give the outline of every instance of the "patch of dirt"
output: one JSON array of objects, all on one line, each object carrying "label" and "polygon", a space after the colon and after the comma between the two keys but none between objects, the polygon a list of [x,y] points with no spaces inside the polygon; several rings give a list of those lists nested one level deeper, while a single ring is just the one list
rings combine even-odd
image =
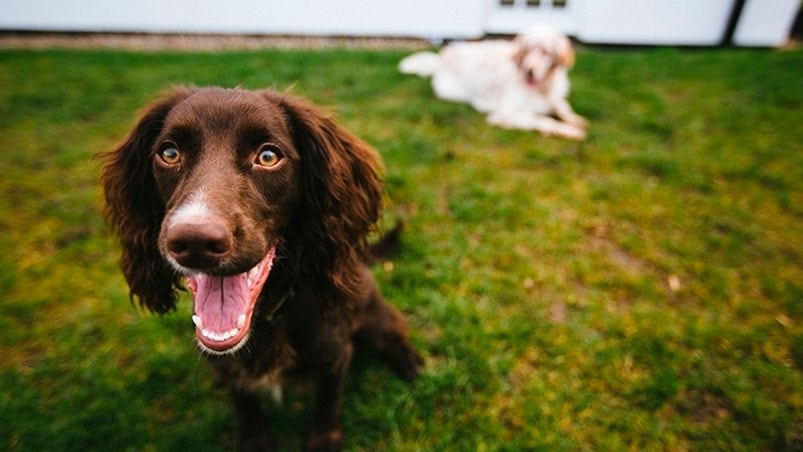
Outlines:
[{"label": "patch of dirt", "polygon": [[177,50],[182,51],[220,51],[229,50],[335,48],[362,49],[403,49],[408,50],[429,48],[430,44],[426,40],[410,38],[346,37],[330,36],[295,36],[211,34],[107,33],[62,33],[40,32],[0,32],[0,49],[121,49],[143,51]]}]

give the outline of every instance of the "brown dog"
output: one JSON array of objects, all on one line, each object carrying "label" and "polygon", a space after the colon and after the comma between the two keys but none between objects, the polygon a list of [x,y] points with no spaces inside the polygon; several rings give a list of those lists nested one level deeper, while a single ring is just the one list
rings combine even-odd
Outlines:
[{"label": "brown dog", "polygon": [[199,346],[231,393],[241,423],[242,447],[249,450],[275,446],[259,408],[258,389],[266,384],[276,387],[286,373],[306,372],[317,378],[317,397],[306,445],[307,449],[339,449],[343,443],[339,417],[343,383],[356,344],[364,344],[381,353],[398,374],[407,379],[416,378],[424,361],[409,342],[405,318],[383,300],[366,263],[369,257],[366,235],[378,220],[381,204],[380,159],[373,149],[336,124],[331,117],[302,100],[274,92],[211,88],[175,90],[147,107],[129,136],[116,148],[104,154],[103,178],[107,219],[116,230],[122,245],[121,267],[133,294],[145,308],[162,314],[174,308],[183,278],[193,295],[195,332]]}]

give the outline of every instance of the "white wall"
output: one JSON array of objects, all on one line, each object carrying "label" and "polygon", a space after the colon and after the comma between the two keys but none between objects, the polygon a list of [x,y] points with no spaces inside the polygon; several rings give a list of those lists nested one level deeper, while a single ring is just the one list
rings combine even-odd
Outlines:
[{"label": "white wall", "polygon": [[[515,33],[538,21],[550,22],[584,42],[618,44],[714,45],[720,43],[735,0],[568,0],[564,8],[553,8],[550,0],[542,0],[538,7],[527,6],[526,0],[515,0],[515,6],[501,7],[498,0],[0,0],[0,30],[85,31],[135,32],[240,33],[289,35],[320,35],[448,38],[476,38],[488,33]],[[738,44],[776,46],[784,43],[801,0],[747,0],[734,39]]]},{"label": "white wall", "polygon": [[715,45],[721,42],[734,0],[584,0],[579,19],[578,34],[579,39],[590,42],[621,44],[669,44],[692,45]]},{"label": "white wall", "polygon": [[309,35],[351,35],[445,37],[477,37],[483,35],[483,22],[489,2],[485,0],[339,0],[335,1],[313,0],[117,0],[0,0],[0,29],[66,31],[180,32],[243,33]]},{"label": "white wall", "polygon": [[800,4],[800,0],[748,0],[745,4],[743,12],[733,38],[735,43],[739,45],[758,46],[778,46],[783,44],[787,39]]}]

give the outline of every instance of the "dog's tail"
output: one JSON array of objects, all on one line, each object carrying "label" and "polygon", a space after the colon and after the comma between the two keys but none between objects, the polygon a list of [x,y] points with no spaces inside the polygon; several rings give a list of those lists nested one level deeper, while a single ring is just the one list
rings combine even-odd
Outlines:
[{"label": "dog's tail", "polygon": [[404,224],[403,221],[399,220],[394,227],[394,228],[387,232],[376,242],[369,245],[369,255],[366,257],[369,264],[375,263],[394,256],[400,251],[401,245],[401,234],[404,228]]},{"label": "dog's tail", "polygon": [[441,67],[441,59],[438,54],[426,51],[413,54],[403,59],[399,64],[398,68],[401,73],[412,74],[424,77],[432,76]]}]

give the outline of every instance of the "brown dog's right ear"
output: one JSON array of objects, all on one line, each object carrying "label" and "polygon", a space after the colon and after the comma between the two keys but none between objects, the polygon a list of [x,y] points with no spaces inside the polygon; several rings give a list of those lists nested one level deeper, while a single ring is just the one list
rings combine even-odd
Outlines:
[{"label": "brown dog's right ear", "polygon": [[122,245],[121,268],[129,286],[131,299],[138,298],[141,306],[157,313],[164,313],[175,308],[176,298],[175,289],[180,287],[180,276],[165,262],[158,250],[158,236],[165,213],[165,206],[157,191],[152,171],[152,149],[162,129],[166,116],[175,105],[193,93],[193,89],[179,88],[155,101],[144,109],[137,123],[124,141],[111,150],[98,155],[104,163],[101,177],[106,201],[104,215],[109,225],[115,229]]}]

